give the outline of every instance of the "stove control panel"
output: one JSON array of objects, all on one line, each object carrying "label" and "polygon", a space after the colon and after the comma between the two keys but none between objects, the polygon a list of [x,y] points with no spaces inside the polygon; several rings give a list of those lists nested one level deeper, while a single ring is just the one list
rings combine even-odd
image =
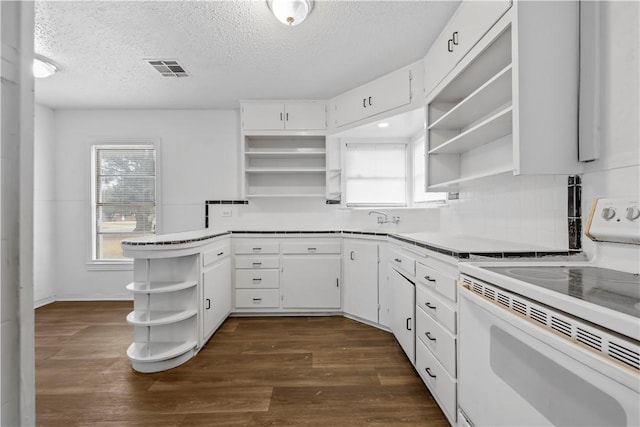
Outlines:
[{"label": "stove control panel", "polygon": [[622,243],[640,244],[640,207],[638,200],[630,199],[594,199],[587,222],[585,233],[591,240]]}]

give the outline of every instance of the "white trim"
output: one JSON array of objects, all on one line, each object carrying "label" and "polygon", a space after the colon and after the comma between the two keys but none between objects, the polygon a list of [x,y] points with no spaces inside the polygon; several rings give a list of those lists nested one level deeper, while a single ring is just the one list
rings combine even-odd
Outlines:
[{"label": "white trim", "polygon": [[134,137],[93,136],[86,142],[85,153],[85,159],[90,159],[85,165],[84,170],[85,194],[88,194],[86,222],[85,226],[89,233],[86,245],[86,268],[88,271],[113,270],[132,270],[132,260],[110,261],[94,260],[94,246],[93,241],[95,233],[94,207],[95,199],[95,195],[93,189],[93,171],[95,168],[95,163],[94,146],[154,146],[156,157],[156,198],[155,202],[156,206],[156,234],[162,234],[162,158],[161,151],[162,146],[160,137],[146,137],[148,138]]},{"label": "white trim", "polygon": [[55,297],[51,296],[49,297],[44,298],[34,301],[34,309],[40,308],[41,307],[52,303],[56,301]]}]

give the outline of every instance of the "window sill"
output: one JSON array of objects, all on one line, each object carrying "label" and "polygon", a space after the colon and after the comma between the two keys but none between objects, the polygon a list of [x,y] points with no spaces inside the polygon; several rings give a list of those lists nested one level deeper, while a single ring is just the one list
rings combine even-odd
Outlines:
[{"label": "window sill", "polygon": [[133,261],[115,261],[111,262],[107,261],[94,261],[86,263],[86,267],[87,271],[133,271]]}]

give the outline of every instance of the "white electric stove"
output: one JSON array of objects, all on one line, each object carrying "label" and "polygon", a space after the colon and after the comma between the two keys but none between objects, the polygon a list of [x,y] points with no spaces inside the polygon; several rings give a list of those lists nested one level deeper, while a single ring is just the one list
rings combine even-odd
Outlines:
[{"label": "white electric stove", "polygon": [[[609,269],[591,262],[538,262],[497,262],[460,264],[461,278],[459,292],[459,422],[464,425],[520,426],[529,425],[640,426],[640,279],[636,265],[630,264],[629,272]],[[585,234],[595,241],[611,241],[626,244],[640,244],[640,213],[637,200],[601,200],[594,202],[588,221]]]}]

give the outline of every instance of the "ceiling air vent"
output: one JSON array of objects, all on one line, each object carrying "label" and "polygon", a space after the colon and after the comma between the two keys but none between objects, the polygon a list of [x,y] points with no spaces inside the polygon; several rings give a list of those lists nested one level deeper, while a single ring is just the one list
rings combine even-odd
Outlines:
[{"label": "ceiling air vent", "polygon": [[146,60],[149,64],[157,70],[162,76],[167,77],[188,77],[189,75],[185,69],[175,60],[162,60],[154,59],[152,60]]}]

